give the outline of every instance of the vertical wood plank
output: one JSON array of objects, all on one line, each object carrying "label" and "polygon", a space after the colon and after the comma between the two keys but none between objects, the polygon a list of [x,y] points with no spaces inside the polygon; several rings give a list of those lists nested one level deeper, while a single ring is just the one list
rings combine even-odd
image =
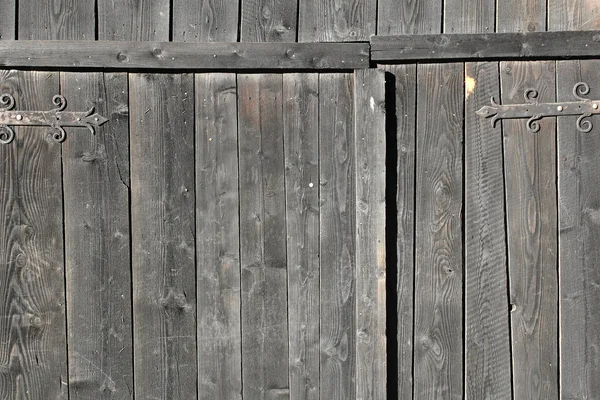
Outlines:
[{"label": "vertical wood plank", "polygon": [[133,377],[130,274],[129,217],[129,143],[127,75],[122,73],[113,74],[91,73],[61,73],[61,90],[71,110],[86,110],[93,106],[97,112],[109,118],[109,123],[100,127],[93,136],[86,130],[72,128],[67,131],[68,138],[63,146],[63,158],[65,213],[65,242],[70,399],[95,397],[99,398],[128,399],[132,397]]},{"label": "vertical wood plank", "polygon": [[433,34],[442,32],[442,1],[418,0],[405,0],[401,1],[393,0],[378,0],[378,22],[377,35],[383,35],[406,34]]},{"label": "vertical wood plank", "polygon": [[548,31],[554,31],[577,30],[596,30],[600,29],[600,4],[594,0],[576,0],[570,1],[548,0]]},{"label": "vertical wood plank", "polygon": [[511,399],[511,363],[508,306],[507,251],[506,247],[502,139],[500,124],[494,129],[488,119],[483,119],[475,112],[485,105],[489,105],[490,95],[499,100],[499,76],[498,63],[466,63],[465,118],[465,301],[465,393],[467,399]]},{"label": "vertical wood plank", "polygon": [[[560,346],[560,381],[561,399],[594,399],[600,394],[600,359],[597,354],[600,347],[600,292],[597,287],[600,283],[600,270],[597,265],[600,258],[598,211],[600,204],[600,192],[598,188],[598,153],[600,146],[597,121],[591,120],[595,125],[588,134],[577,131],[577,117],[560,117],[558,121],[559,240]],[[590,91],[584,98],[596,99],[600,98],[598,83],[600,65],[597,60],[561,61],[557,63],[557,101],[573,101],[573,86],[580,81],[590,83]]]},{"label": "vertical wood plank", "polygon": [[336,42],[359,41],[368,41],[371,35],[376,33],[377,0],[299,0],[298,42]]},{"label": "vertical wood plank", "polygon": [[283,74],[283,96],[284,106],[283,113],[285,162],[286,212],[287,240],[289,352],[290,399],[319,399],[319,369],[320,317],[319,288],[320,276],[319,253],[319,110],[319,83],[318,74]]},{"label": "vertical wood plank", "polygon": [[385,86],[384,72],[374,69],[355,71],[355,133],[356,153],[355,157],[356,173],[355,177],[356,183],[356,318],[357,324],[356,359],[357,368],[356,379],[356,388],[357,398],[366,399],[386,399],[387,363],[386,324],[386,207],[386,163]]},{"label": "vertical wood plank", "polygon": [[462,151],[463,129],[463,64],[448,64],[418,65],[416,177],[415,315],[414,360],[414,398],[461,398],[463,394],[463,321],[462,201],[463,191]]},{"label": "vertical wood plank", "polygon": [[495,20],[496,0],[444,0],[444,23],[443,29],[444,33],[493,33],[495,30]]},{"label": "vertical wood plank", "polygon": [[242,0],[240,33],[242,42],[295,42],[297,35],[297,10],[298,0]]},{"label": "vertical wood plank", "polygon": [[289,369],[289,358],[287,296],[287,280],[284,163],[282,100],[282,74],[263,74],[259,75],[238,75],[238,109],[240,200],[240,227],[242,278],[242,355],[243,397],[254,399],[287,399],[289,395],[288,377]]},{"label": "vertical wood plank", "polygon": [[[540,130],[537,134],[526,130],[526,120],[503,120],[506,191],[508,254],[510,278],[511,318],[514,398],[539,399],[558,399],[557,338],[557,215],[556,192],[556,121],[552,117],[539,120]],[[501,62],[501,87],[503,104],[522,103],[525,89],[534,88],[540,92],[536,100],[543,102],[553,102],[555,98],[555,61],[538,62]]]},{"label": "vertical wood plank", "polygon": [[162,74],[131,74],[129,79],[131,142],[132,263],[134,322],[134,376],[136,398],[178,399],[193,398],[197,395],[196,327],[196,298],[194,202],[194,98],[193,75],[187,74],[172,75]]},{"label": "vertical wood plank", "polygon": [[320,399],[354,399],[356,395],[355,381],[356,365],[355,350],[356,346],[355,285],[356,268],[355,255],[355,183],[354,110],[354,81],[353,74],[321,74],[319,80],[319,145],[320,221],[320,365]]},{"label": "vertical wood plank", "polygon": [[16,0],[9,0],[3,1],[0,5],[0,40],[11,40],[15,39],[16,31]]},{"label": "vertical wood plank", "polygon": [[[388,174],[396,174],[396,219],[397,223],[396,244],[397,269],[396,274],[396,326],[397,338],[392,338],[388,332],[388,340],[397,340],[397,398],[402,399],[411,399],[413,394],[413,347],[414,295],[414,250],[415,240],[414,236],[415,188],[416,92],[417,86],[416,65],[386,65],[381,67],[388,73],[388,86],[391,93],[387,92],[388,110],[395,110],[395,115],[386,114],[388,136],[395,130],[397,147],[396,172],[388,171]],[[392,280],[393,273],[387,277]],[[388,214],[394,211],[388,209]]]},{"label": "vertical wood plank", "polygon": [[496,32],[538,32],[546,30],[547,7],[547,0],[498,0],[497,4],[496,19],[497,21]]},{"label": "vertical wood plank", "polygon": [[238,38],[238,26],[239,0],[180,0],[173,2],[173,40],[180,42],[236,42]]},{"label": "vertical wood plank", "polygon": [[18,20],[19,27],[18,38],[22,40],[95,40],[95,23],[94,2],[87,0],[40,0],[38,1],[19,1]]},{"label": "vertical wood plank", "polygon": [[220,399],[241,399],[242,394],[241,365],[240,264],[239,249],[239,228],[237,104],[236,74],[211,73],[196,75],[196,199],[197,287],[198,377],[198,398],[207,400]]},{"label": "vertical wood plank", "polygon": [[[170,15],[170,0],[154,0],[150,1],[128,0],[96,0],[98,12],[98,39],[116,41],[168,41],[170,29],[169,23]],[[78,0],[88,3],[93,7],[94,1]]]}]

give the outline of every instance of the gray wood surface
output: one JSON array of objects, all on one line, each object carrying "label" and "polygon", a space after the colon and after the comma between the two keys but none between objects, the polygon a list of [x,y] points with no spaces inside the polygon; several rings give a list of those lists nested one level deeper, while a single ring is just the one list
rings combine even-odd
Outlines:
[{"label": "gray wood surface", "polygon": [[100,41],[92,42],[50,41],[0,41],[0,66],[11,67],[48,67],[57,68],[62,67],[92,69],[107,68],[120,70],[141,69],[155,69],[228,70],[274,70],[293,69],[298,70],[367,68],[369,64],[369,43],[324,43],[318,44],[284,43],[186,43],[164,42],[120,42]]},{"label": "gray wood surface", "polygon": [[464,75],[463,64],[426,64],[418,66],[417,110],[416,187],[415,301],[414,352],[414,399],[442,398],[453,399],[463,397],[463,259],[462,227],[463,189],[463,91]]},{"label": "gray wood surface", "polygon": [[164,74],[131,74],[129,78],[130,109],[131,183],[131,225],[133,297],[135,395],[139,398],[181,399],[195,398],[197,390],[196,332],[195,200],[194,163],[194,97],[193,74],[170,75]]},{"label": "gray wood surface", "polygon": [[180,0],[172,2],[173,24],[172,28],[173,34],[173,40],[179,42],[236,42],[238,39],[238,20],[239,4],[240,0]]},{"label": "gray wood surface", "polygon": [[590,30],[595,30],[600,29],[600,8],[598,4],[595,0],[576,0],[572,1],[552,0],[548,0],[548,31],[565,30],[581,31]]},{"label": "gray wood surface", "polygon": [[282,75],[269,74],[253,75],[238,75],[238,109],[240,208],[240,233],[242,296],[242,359],[243,397],[253,399],[285,399],[289,397],[288,375],[289,369],[288,314],[284,169]]},{"label": "gray wood surface", "polygon": [[18,39],[23,40],[95,40],[95,23],[94,2],[87,0],[40,0],[38,1],[18,1]]},{"label": "gray wood surface", "polygon": [[[558,194],[559,214],[559,263],[560,365],[560,387],[562,399],[597,399],[600,394],[600,362],[596,348],[600,348],[600,293],[597,286],[600,281],[600,247],[599,243],[600,233],[597,216],[600,193],[598,186],[598,153],[600,146],[598,123],[596,118],[591,118],[594,128],[588,133],[581,133],[576,128],[577,117],[558,117],[558,176],[559,190]],[[586,98],[595,99],[600,98],[598,81],[600,64],[596,61],[566,61],[557,63],[557,101],[571,101],[573,97],[572,88],[578,82],[589,82],[590,91]]]},{"label": "gray wood surface", "polygon": [[347,42],[368,40],[370,36],[376,33],[377,0],[299,0],[298,42]]},{"label": "gray wood surface", "polygon": [[283,129],[285,156],[286,219],[287,235],[288,303],[289,363],[290,399],[319,399],[320,339],[320,309],[319,218],[319,74],[284,74],[283,79]]},{"label": "gray wood surface", "polygon": [[487,119],[483,119],[475,112],[485,105],[489,105],[490,96],[500,99],[498,63],[467,63],[465,70],[465,220],[464,242],[465,248],[465,386],[466,399],[512,399],[510,333],[508,310],[508,292],[506,232],[504,201],[504,186],[502,140],[502,133],[500,123],[494,129]]},{"label": "gray wood surface", "polygon": [[579,57],[592,57],[597,55],[600,48],[600,32],[596,31],[580,32],[562,32],[507,33],[448,34],[440,35],[409,35],[375,36],[371,37],[371,58],[375,61],[398,61],[435,60],[443,61],[460,60],[536,59],[553,58],[561,59]]},{"label": "gray wood surface", "polygon": [[[510,277],[510,288],[514,398],[537,399],[558,399],[558,352],[557,229],[556,179],[556,126],[554,118],[545,118],[539,121],[540,132],[534,135],[526,129],[526,120],[503,120],[508,250],[508,262]],[[502,104],[524,103],[523,94],[526,88],[536,88],[539,92],[538,101],[543,102],[555,101],[555,61],[541,62],[504,62],[500,64]]]},{"label": "gray wood surface", "polygon": [[547,18],[547,0],[501,0],[497,2],[496,17],[496,32],[540,32],[546,30]]},{"label": "gray wood surface", "polygon": [[16,30],[16,0],[9,0],[1,2],[3,3],[0,6],[0,40],[10,40],[15,39],[17,31]]},{"label": "gray wood surface", "polygon": [[495,30],[495,22],[496,0],[444,0],[444,5],[443,18],[444,16],[443,29],[443,33],[493,33]]},{"label": "gray wood surface", "polygon": [[211,73],[195,75],[196,131],[196,221],[197,287],[198,383],[198,398],[207,400],[232,399],[241,399],[242,394],[241,357],[241,345],[239,225],[237,103],[236,74]]},{"label": "gray wood surface", "polygon": [[[124,41],[169,41],[170,23],[170,0],[154,0],[150,1],[130,0],[96,0],[98,13],[98,21],[97,28],[99,40]],[[77,1],[88,3],[91,8],[95,2],[82,0]],[[94,24],[92,19],[92,33]]]},{"label": "gray wood surface", "polygon": [[414,0],[378,0],[378,25],[377,34],[380,35],[442,33],[442,19],[443,1]]},{"label": "gray wood surface", "polygon": [[295,42],[297,37],[297,28],[298,0],[241,0],[240,19],[240,41],[245,42]]},{"label": "gray wood surface", "polygon": [[356,395],[355,381],[356,365],[355,351],[356,345],[356,326],[355,305],[356,301],[355,222],[355,180],[354,113],[354,81],[353,74],[334,73],[319,75],[319,174],[320,194],[320,331],[321,341],[320,356],[320,399],[354,399]]},{"label": "gray wood surface", "polygon": [[[399,399],[411,399],[413,392],[413,347],[414,289],[414,249],[415,239],[414,235],[415,191],[416,92],[417,85],[416,65],[385,65],[384,70],[389,74],[387,78],[393,82],[388,88],[387,96],[388,100],[388,110],[395,106],[395,114],[390,115],[389,110],[386,118],[388,129],[395,128],[396,134],[397,155],[396,180],[396,216],[397,220],[396,245],[397,262],[396,281],[396,323],[397,336],[393,339],[388,332],[388,340],[397,340],[397,395]],[[393,308],[390,303],[387,308]]]},{"label": "gray wood surface", "polygon": [[92,135],[87,129],[73,128],[67,130],[68,137],[63,146],[63,177],[65,209],[65,240],[68,344],[69,354],[69,390],[71,399],[96,397],[116,399],[130,399],[133,393],[132,327],[131,320],[131,292],[129,214],[129,142],[127,74],[77,73],[61,73],[61,92],[67,98],[69,110],[84,111],[93,106],[96,112],[111,120]]},{"label": "gray wood surface", "polygon": [[356,71],[354,84],[355,96],[355,133],[356,229],[356,320],[357,327],[356,354],[356,390],[357,398],[368,399],[387,399],[387,393],[386,291],[386,156],[385,83],[384,72],[376,69]]}]

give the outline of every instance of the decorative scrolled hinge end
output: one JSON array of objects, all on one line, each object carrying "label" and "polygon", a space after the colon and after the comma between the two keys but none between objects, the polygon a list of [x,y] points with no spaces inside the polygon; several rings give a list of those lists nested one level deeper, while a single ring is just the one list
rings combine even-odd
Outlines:
[{"label": "decorative scrolled hinge end", "polygon": [[66,99],[61,95],[57,95],[52,98],[52,102],[56,108],[48,111],[13,111],[15,104],[15,100],[13,96],[9,94],[2,94],[0,97],[0,144],[9,144],[14,140],[15,134],[13,126],[47,126],[53,128],[52,138],[57,142],[62,143],[66,138],[66,134],[65,127],[86,127],[93,135],[98,127],[108,122],[108,119],[99,114],[95,113],[95,107],[83,112],[75,112],[65,111],[67,104]]}]

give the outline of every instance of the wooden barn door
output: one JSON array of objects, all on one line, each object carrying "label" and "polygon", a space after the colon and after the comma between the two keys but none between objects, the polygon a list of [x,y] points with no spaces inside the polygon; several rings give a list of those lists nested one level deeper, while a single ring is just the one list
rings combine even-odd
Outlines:
[{"label": "wooden barn door", "polygon": [[52,96],[59,93],[66,97],[69,110],[85,110],[92,106],[110,121],[92,135],[86,130],[68,128],[64,144],[54,143],[48,127],[17,128],[15,142],[0,146],[0,246],[1,352],[9,369],[0,371],[0,398],[40,398],[239,399],[383,399],[386,395],[386,319],[385,174],[386,158],[384,74],[373,69],[349,74],[246,74],[220,73],[194,74],[152,74],[3,71],[0,76],[2,93],[13,93],[19,110],[50,110]]}]

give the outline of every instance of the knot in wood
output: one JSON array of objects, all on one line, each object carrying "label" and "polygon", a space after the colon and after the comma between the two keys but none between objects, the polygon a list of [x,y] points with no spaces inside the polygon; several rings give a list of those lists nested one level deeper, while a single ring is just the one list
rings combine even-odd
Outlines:
[{"label": "knot in wood", "polygon": [[159,300],[159,305],[164,308],[168,310],[173,310],[184,311],[187,307],[187,303],[186,296],[181,293],[175,293],[173,289],[170,287],[168,294],[164,297]]}]

